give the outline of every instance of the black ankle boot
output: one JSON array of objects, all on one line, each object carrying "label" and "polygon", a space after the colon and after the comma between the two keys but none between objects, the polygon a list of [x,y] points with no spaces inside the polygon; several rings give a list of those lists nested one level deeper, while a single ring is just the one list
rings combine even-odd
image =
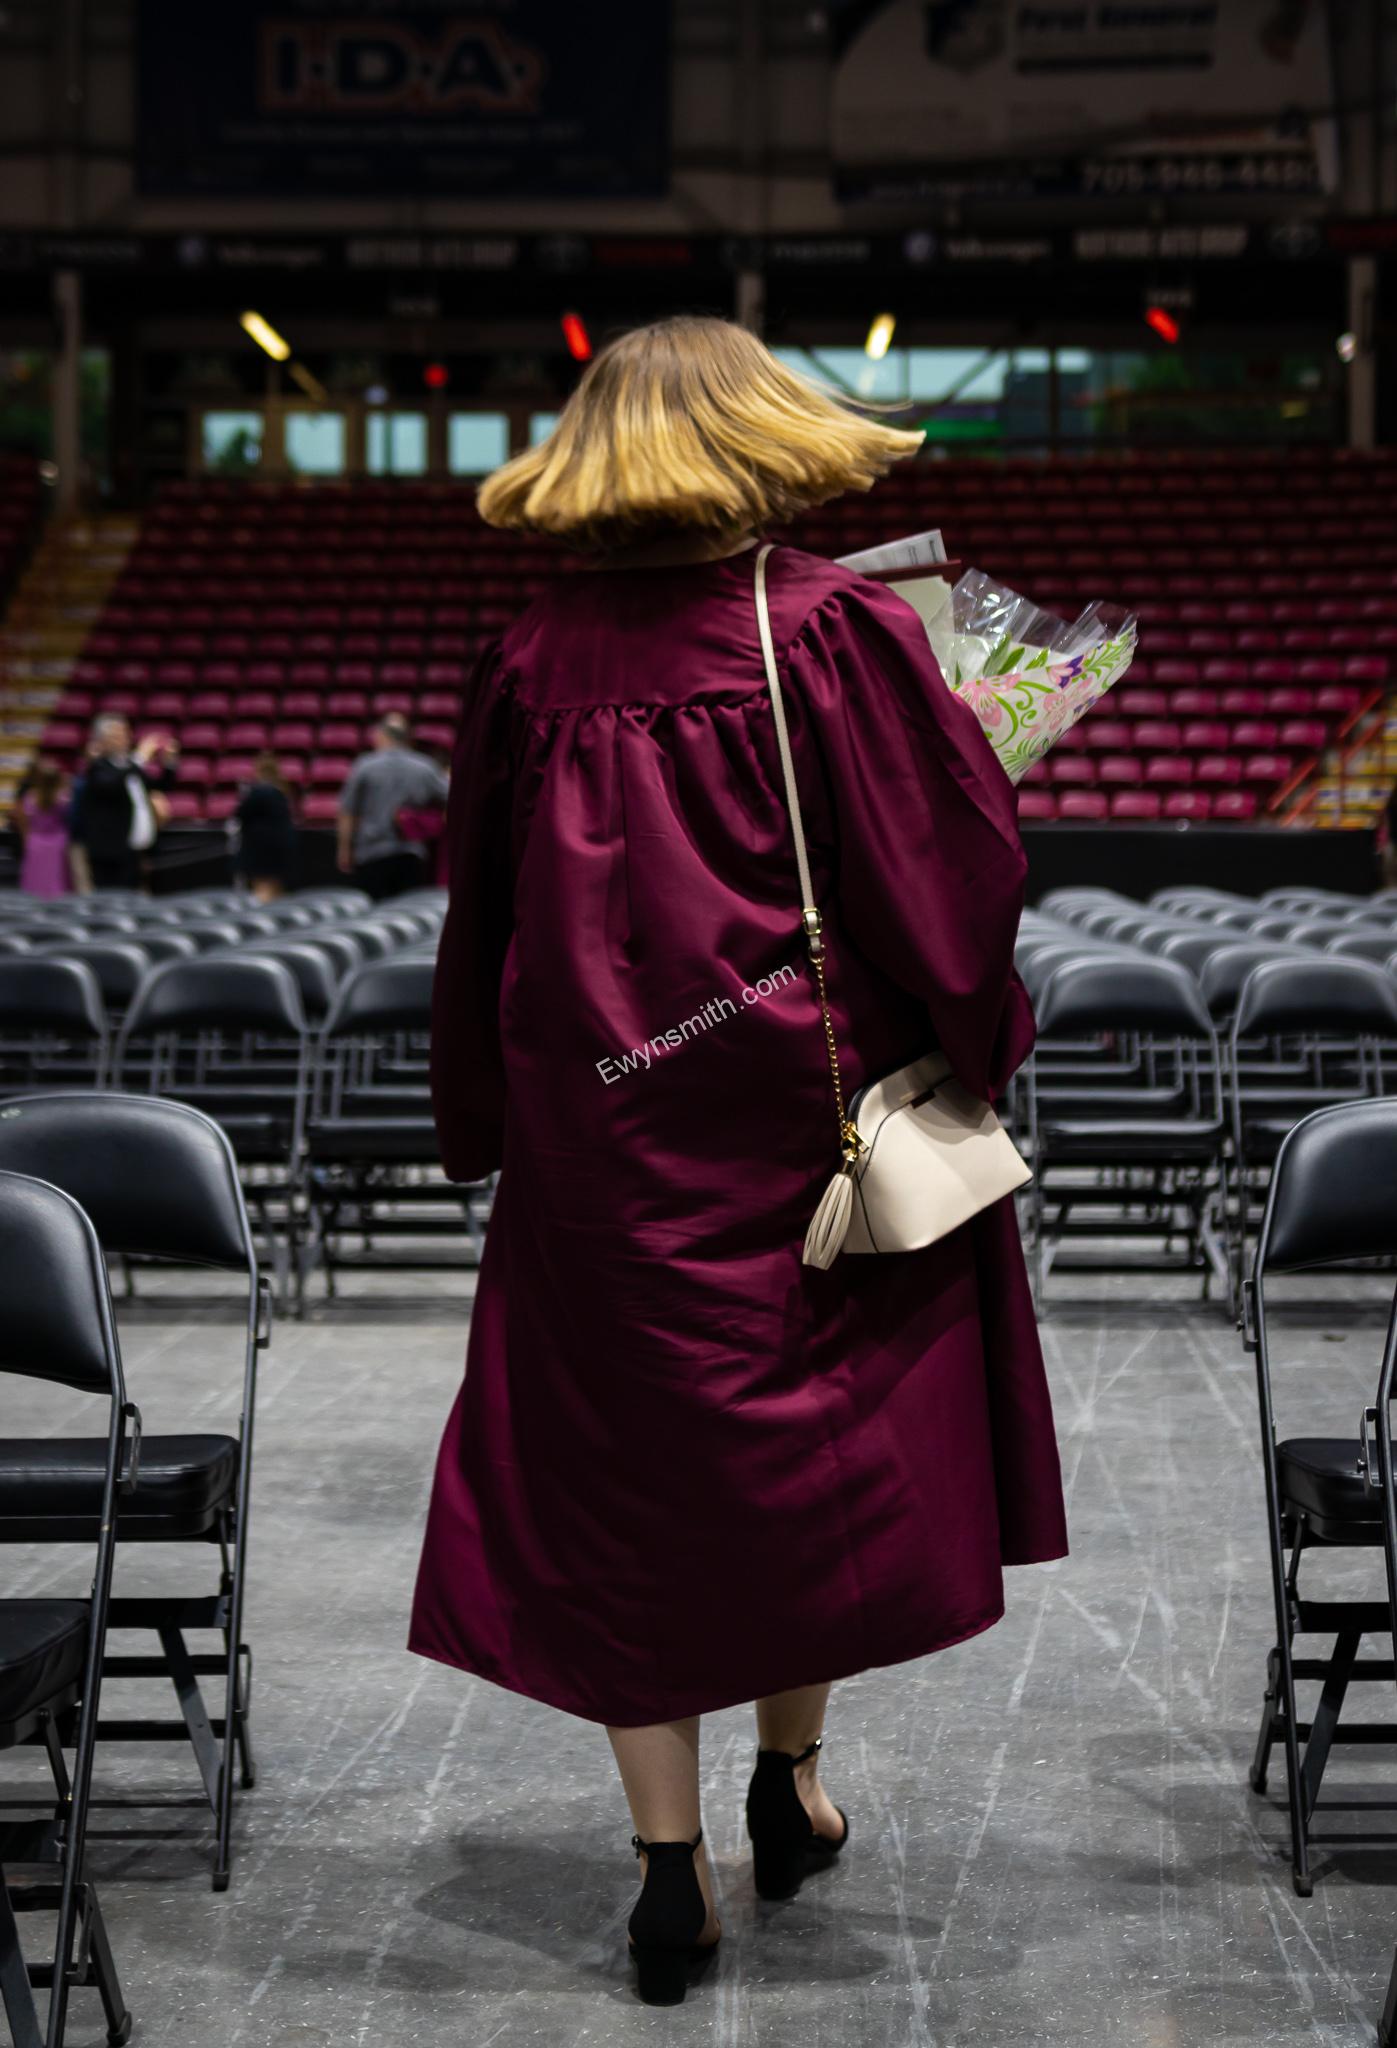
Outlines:
[{"label": "black ankle boot", "polygon": [[692,1972],[711,1958],[718,1943],[700,1944],[698,1938],[706,1922],[707,1909],[694,1864],[694,1853],[703,1841],[702,1829],[692,1841],[643,1842],[639,1836],[631,1837],[637,1858],[643,1851],[648,1859],[644,1885],[629,1920],[630,1952],[637,1966],[639,1995],[646,2004],[668,2005],[683,2002]]},{"label": "black ankle boot", "polygon": [[795,1769],[823,1747],[819,1737],[796,1757],[779,1750],[759,1749],[746,1803],[747,1830],[753,1845],[754,1882],[758,1895],[766,1899],[786,1899],[798,1892],[805,1877],[832,1865],[849,1838],[849,1823],[838,1807],[844,1834],[835,1842],[815,1832],[795,1785]]}]

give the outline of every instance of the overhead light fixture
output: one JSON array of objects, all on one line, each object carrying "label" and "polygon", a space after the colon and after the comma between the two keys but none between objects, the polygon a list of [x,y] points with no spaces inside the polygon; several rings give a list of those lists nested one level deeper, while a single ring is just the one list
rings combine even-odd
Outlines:
[{"label": "overhead light fixture", "polygon": [[390,394],[387,386],[380,383],[370,384],[365,390],[364,395],[365,402],[370,405],[381,406],[388,402]]},{"label": "overhead light fixture", "polygon": [[271,357],[278,362],[284,362],[291,356],[290,346],[262,315],[254,311],[246,311],[240,315],[240,324],[246,333]]},{"label": "overhead light fixture", "polygon": [[1335,348],[1340,360],[1347,364],[1354,360],[1358,351],[1358,336],[1350,329],[1338,335],[1335,342]]},{"label": "overhead light fixture", "polygon": [[1147,325],[1167,343],[1172,345],[1178,342],[1181,331],[1179,322],[1168,309],[1156,303],[1146,306],[1144,317]]},{"label": "overhead light fixture", "polygon": [[564,339],[570,355],[576,362],[587,362],[592,356],[592,346],[583,319],[575,312],[565,312],[562,317],[561,323]]},{"label": "overhead light fixture", "polygon": [[877,315],[872,321],[864,345],[865,353],[871,360],[878,361],[886,357],[895,332],[896,320],[893,314],[884,312]]}]

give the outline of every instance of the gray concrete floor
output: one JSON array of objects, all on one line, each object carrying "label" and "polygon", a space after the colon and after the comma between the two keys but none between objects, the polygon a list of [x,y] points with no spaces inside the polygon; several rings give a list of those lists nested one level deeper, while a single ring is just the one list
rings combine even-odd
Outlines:
[{"label": "gray concrete floor", "polygon": [[[705,1802],[726,1930],[719,1964],[681,2010],[650,2012],[633,1999],[623,1932],[637,1881],[626,1815],[601,1731],[406,1655],[405,1620],[432,1457],[461,1366],[470,1300],[462,1278],[364,1278],[302,1325],[280,1323],[261,1383],[250,1610],[260,1784],[242,1803],[233,1889],[210,1892],[201,1814],[177,1807],[144,1816],[160,1834],[133,1841],[126,1816],[102,1810],[92,1856],[142,2048],[314,2048],[314,2044],[711,2042],[734,2048],[854,2043],[939,2048],[979,2043],[1221,2048],[1238,2043],[1370,2043],[1397,1937],[1397,1847],[1330,1846],[1309,1902],[1291,1893],[1282,1809],[1245,1788],[1270,1627],[1252,1367],[1224,1318],[1169,1281],[1103,1280],[1063,1273],[1045,1329],[1070,1500],[1072,1559],[1011,1574],[1007,1620],[978,1642],[837,1688],[827,1729],[826,1780],[853,1822],[847,1861],[783,1907],[755,1902],[740,1817],[754,1739],[748,1714],[731,1710],[705,1724]],[[239,1334],[231,1317],[183,1284],[157,1283],[122,1315],[128,1379],[151,1428],[214,1428],[235,1402]],[[1283,1311],[1277,1366],[1284,1427],[1349,1431],[1374,1386],[1383,1315],[1376,1283],[1314,1283]],[[134,1750],[100,1757],[100,1790],[185,1788],[182,1759]],[[81,1410],[61,1389],[6,1390],[7,1432],[71,1429]],[[6,1551],[4,1590],[36,1593],[74,1585],[73,1555]],[[1349,1751],[1332,1786],[1393,1799],[1397,1759]],[[172,1559],[132,1552],[120,1578],[171,1583]],[[70,2040],[100,2041],[93,1994],[81,1993]],[[1379,1582],[1372,1553],[1331,1574],[1331,1583]],[[33,1760],[0,1758],[0,1781],[14,1790]],[[1397,1817],[1366,1812],[1346,1823],[1362,1832]],[[1357,1711],[1386,1716],[1386,1686]]]}]

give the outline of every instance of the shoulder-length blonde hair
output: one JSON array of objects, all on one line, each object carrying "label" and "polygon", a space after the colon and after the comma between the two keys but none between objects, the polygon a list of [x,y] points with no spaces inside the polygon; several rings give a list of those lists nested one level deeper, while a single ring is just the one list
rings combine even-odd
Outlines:
[{"label": "shoulder-length blonde hair", "polygon": [[606,346],[588,366],[549,437],[496,470],[478,490],[478,510],[490,525],[552,535],[579,549],[605,550],[665,529],[698,527],[720,538],[779,524],[850,489],[867,489],[899,459],[916,451],[924,436],[868,419],[789,370],[748,330],[718,318],[676,317],[627,333]]}]

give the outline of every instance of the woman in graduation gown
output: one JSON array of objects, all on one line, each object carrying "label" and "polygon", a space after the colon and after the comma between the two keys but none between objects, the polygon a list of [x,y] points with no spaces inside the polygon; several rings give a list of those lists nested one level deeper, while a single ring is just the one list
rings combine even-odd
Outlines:
[{"label": "woman in graduation gown", "polygon": [[[852,412],[785,369],[749,332],[715,319],[676,319],[623,336],[590,364],[551,437],[488,480],[479,507],[492,525],[558,536],[583,556],[486,651],[469,686],[452,777],[448,831],[451,896],[437,974],[432,1075],[443,1163],[462,1182],[500,1171],[470,1328],[465,1380],[441,1444],[413,1613],[413,1649],[608,1728],[645,1876],[630,1928],[642,1997],[675,2000],[718,1937],[699,1813],[699,1716],[755,1700],[758,1747],[747,1812],[758,1891],[779,1897],[837,1858],[850,1829],[819,1778],[819,1748],[832,1680],[930,1654],[989,1628],[1003,1613],[1002,1566],[1059,1557],[1067,1543],[1051,1410],[1013,1208],[1006,1200],[922,1251],[803,1264],[804,1233],[838,1156],[820,1003],[801,936],[796,866],[754,604],[755,540],[810,506],[871,483],[921,438]],[[770,615],[827,954],[833,1024],[847,1091],[940,1045],[965,1087],[993,1098],[1031,1049],[1033,1017],[1011,963],[1025,877],[1012,790],[974,718],[947,690],[917,616],[892,590],[790,547],[768,558]]]}]

